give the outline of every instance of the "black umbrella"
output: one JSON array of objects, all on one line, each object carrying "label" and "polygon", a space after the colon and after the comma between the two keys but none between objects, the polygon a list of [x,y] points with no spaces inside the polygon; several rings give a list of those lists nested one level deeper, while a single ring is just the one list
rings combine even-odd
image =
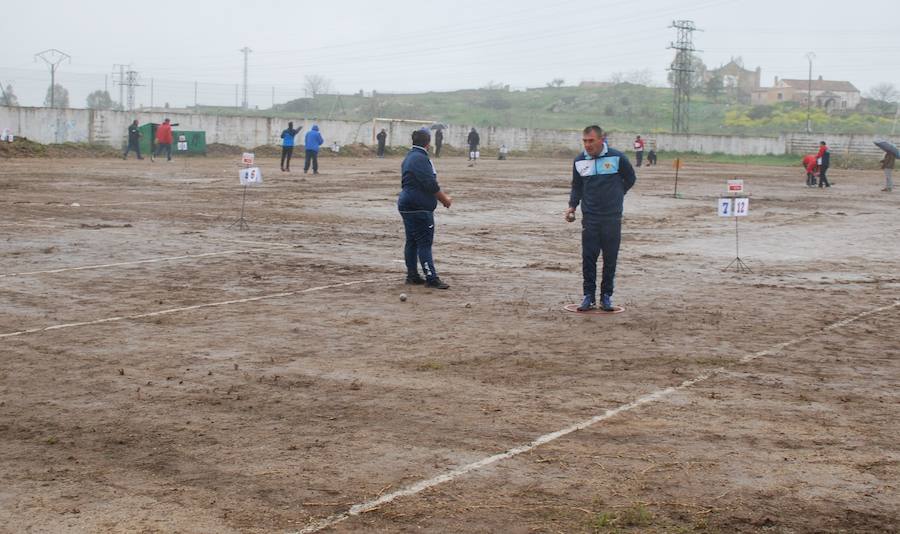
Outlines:
[{"label": "black umbrella", "polygon": [[441,123],[433,123],[430,127],[430,129],[435,130],[440,130],[445,129],[448,127],[447,126]]},{"label": "black umbrella", "polygon": [[887,141],[877,141],[873,143],[886,152],[892,154],[896,157],[900,158],[900,150],[893,144]]}]

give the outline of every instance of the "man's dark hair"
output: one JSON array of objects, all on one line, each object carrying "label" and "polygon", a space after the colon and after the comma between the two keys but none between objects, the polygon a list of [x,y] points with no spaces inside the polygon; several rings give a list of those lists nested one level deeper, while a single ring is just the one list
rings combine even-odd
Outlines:
[{"label": "man's dark hair", "polygon": [[587,135],[593,131],[598,137],[603,138],[604,133],[601,127],[597,125],[592,125],[587,127],[583,130],[583,134]]},{"label": "man's dark hair", "polygon": [[425,147],[430,143],[431,137],[430,133],[427,130],[419,129],[412,132],[412,143],[414,146]]}]

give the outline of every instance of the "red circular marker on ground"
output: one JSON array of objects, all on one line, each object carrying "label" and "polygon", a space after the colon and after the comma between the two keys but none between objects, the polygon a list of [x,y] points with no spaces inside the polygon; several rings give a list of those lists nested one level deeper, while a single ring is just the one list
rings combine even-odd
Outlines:
[{"label": "red circular marker on ground", "polygon": [[587,315],[609,315],[621,313],[625,311],[625,308],[621,306],[613,306],[614,309],[611,311],[605,311],[599,308],[597,308],[585,311],[580,311],[576,308],[578,308],[579,304],[569,304],[563,307],[567,311]]}]

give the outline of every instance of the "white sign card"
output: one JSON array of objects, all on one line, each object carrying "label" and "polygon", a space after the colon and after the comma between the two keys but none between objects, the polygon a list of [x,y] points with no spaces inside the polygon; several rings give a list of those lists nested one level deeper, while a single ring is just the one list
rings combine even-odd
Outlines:
[{"label": "white sign card", "polygon": [[255,154],[253,153],[243,153],[242,158],[242,163],[246,165],[253,165],[254,163],[255,158]]},{"label": "white sign card", "polygon": [[262,177],[261,170],[257,167],[249,167],[251,168],[241,169],[239,172],[240,181],[241,185],[258,185],[262,183]]},{"label": "white sign card", "polygon": [[180,140],[177,144],[177,150],[180,151],[187,151],[188,149],[187,142],[181,141]]},{"label": "white sign card", "polygon": [[734,180],[727,180],[727,189],[729,193],[743,193],[744,189],[743,179],[736,179]]},{"label": "white sign card", "polygon": [[749,198],[736,198],[734,206],[734,216],[738,217],[743,216],[747,216],[749,212]]},{"label": "white sign card", "polygon": [[718,201],[718,215],[721,217],[728,217],[732,216],[734,206],[733,199],[729,198],[720,198]]}]

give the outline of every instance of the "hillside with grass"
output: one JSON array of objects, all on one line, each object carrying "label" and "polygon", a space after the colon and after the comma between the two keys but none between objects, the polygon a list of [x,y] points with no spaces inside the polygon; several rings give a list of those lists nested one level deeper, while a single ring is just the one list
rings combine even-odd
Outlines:
[{"label": "hillside with grass", "polygon": [[[414,94],[324,95],[290,101],[260,114],[310,118],[358,121],[363,122],[376,117],[431,120],[447,123],[480,126],[561,129],[576,129],[590,123],[597,123],[611,130],[649,133],[670,131],[672,120],[672,89],[622,83],[601,88],[553,87],[516,91],[500,88]],[[774,136],[782,133],[803,132],[806,128],[806,108],[791,102],[770,106],[751,106],[700,94],[691,98],[690,133],[730,135],[728,134]],[[812,131],[824,134],[844,133],[890,135],[895,119],[893,109],[875,105],[865,100],[859,111],[829,114],[820,109],[812,109]]]}]

